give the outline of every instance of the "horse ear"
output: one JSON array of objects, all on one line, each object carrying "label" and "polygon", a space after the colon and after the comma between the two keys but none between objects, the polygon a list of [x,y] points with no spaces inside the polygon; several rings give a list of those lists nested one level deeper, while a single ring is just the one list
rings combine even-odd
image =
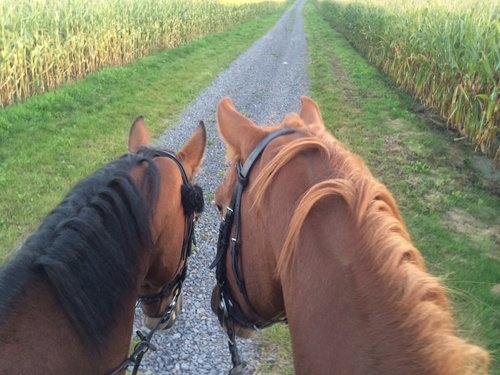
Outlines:
[{"label": "horse ear", "polygon": [[301,105],[300,116],[306,125],[313,125],[321,127],[319,128],[324,128],[324,124],[319,108],[315,102],[311,99],[305,96],[301,96]]},{"label": "horse ear", "polygon": [[145,122],[143,116],[138,116],[134,121],[132,125],[129,133],[128,150],[131,152],[137,152],[141,146],[147,146],[150,142],[150,136],[149,131]]},{"label": "horse ear", "polygon": [[254,147],[257,142],[262,138],[264,131],[258,127],[255,123],[248,118],[237,111],[229,97],[225,97],[220,102],[217,109],[217,121],[219,134],[227,146],[229,156],[236,155],[240,155],[245,159]]},{"label": "horse ear", "polygon": [[200,121],[199,124],[192,134],[191,138],[186,142],[182,148],[177,154],[182,161],[187,171],[190,176],[201,166],[204,154],[206,143],[206,129],[203,121]]}]

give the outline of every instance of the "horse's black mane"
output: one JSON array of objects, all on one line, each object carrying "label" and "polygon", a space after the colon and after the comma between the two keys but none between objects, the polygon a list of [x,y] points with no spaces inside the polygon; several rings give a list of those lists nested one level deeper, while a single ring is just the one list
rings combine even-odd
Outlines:
[{"label": "horse's black mane", "polygon": [[[140,253],[151,250],[150,220],[158,195],[158,171],[151,159],[135,154],[127,154],[105,166],[77,184],[57,207],[52,210],[41,224],[38,230],[30,236],[16,253],[12,260],[3,266],[0,272],[0,322],[5,322],[14,302],[35,282],[46,279],[53,288],[62,306],[87,344],[96,344],[103,341],[112,326],[117,313],[122,309],[124,298],[135,290]],[[129,173],[130,169],[144,162],[149,163],[137,187]]]}]

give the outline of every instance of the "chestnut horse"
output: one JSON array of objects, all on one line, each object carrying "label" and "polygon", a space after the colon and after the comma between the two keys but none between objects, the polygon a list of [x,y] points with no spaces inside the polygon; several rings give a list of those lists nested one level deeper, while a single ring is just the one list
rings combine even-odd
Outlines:
[{"label": "chestnut horse", "polygon": [[[350,151],[326,130],[318,107],[310,98],[302,97],[300,114],[287,114],[282,124],[260,127],[237,111],[229,98],[224,98],[218,106],[217,117],[219,133],[226,145],[230,163],[226,176],[216,191],[215,202],[224,219],[221,225],[217,256],[212,266],[217,265],[217,283],[212,295],[212,308],[230,337],[230,349],[234,352],[234,333],[245,338],[254,329],[287,319],[289,326],[295,371],[299,374],[371,375],[408,374],[475,375],[487,373],[489,359],[486,351],[457,337],[445,290],[436,278],[426,272],[423,258],[411,242],[396,203],[388,189],[373,177],[361,159]],[[236,355],[234,372],[242,366]]]},{"label": "chestnut horse", "polygon": [[197,127],[192,136],[178,153],[148,148],[149,134],[143,118],[139,116],[131,127],[129,141],[129,153],[110,163],[77,184],[59,205],[50,212],[38,228],[0,270],[0,374],[124,374],[127,367],[138,362],[149,346],[150,337],[141,336],[140,348],[128,357],[135,311],[136,301],[142,299],[144,314],[153,316],[145,323],[156,330],[162,325],[172,325],[171,321],[179,312],[179,294],[186,271],[195,215],[203,210],[203,196],[200,188],[190,182],[194,173],[201,164],[206,142],[206,134],[203,122]]}]

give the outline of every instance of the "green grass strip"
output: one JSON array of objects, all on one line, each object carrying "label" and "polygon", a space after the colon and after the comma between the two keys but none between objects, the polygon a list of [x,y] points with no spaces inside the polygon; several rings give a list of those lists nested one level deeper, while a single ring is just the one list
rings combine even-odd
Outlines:
[{"label": "green grass strip", "polygon": [[279,12],[234,27],[225,32],[212,35],[170,50],[144,58],[123,67],[106,69],[72,85],[32,98],[23,103],[4,108],[0,112],[0,213],[0,262],[22,237],[36,228],[39,222],[76,182],[107,162],[126,152],[129,127],[138,114],[144,115],[155,138],[159,136],[165,128],[175,123],[183,108],[232,61],[277,22],[287,5],[283,5]]}]

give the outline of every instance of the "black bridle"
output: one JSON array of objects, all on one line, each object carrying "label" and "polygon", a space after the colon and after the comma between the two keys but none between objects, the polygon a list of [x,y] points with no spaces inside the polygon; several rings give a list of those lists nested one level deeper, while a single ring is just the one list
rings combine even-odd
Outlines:
[{"label": "black bridle", "polygon": [[[216,277],[220,292],[220,310],[219,319],[220,323],[227,331],[229,347],[231,353],[233,366],[229,373],[230,375],[242,373],[245,363],[241,361],[236,345],[234,327],[234,322],[243,328],[261,329],[278,322],[286,322],[286,318],[275,320],[262,319],[249,300],[243,276],[240,271],[239,263],[240,245],[239,239],[240,231],[240,217],[241,199],[243,191],[248,183],[249,174],[255,162],[260,156],[268,144],[274,139],[282,135],[291,133],[296,130],[289,128],[283,128],[267,135],[253,150],[243,165],[237,163],[237,181],[229,205],[226,210],[226,214],[220,225],[216,256],[209,268],[216,268]],[[227,278],[226,261],[228,245],[231,244],[232,256],[232,269],[240,292],[252,313],[257,319],[253,322],[246,317],[241,307],[231,294]]]},{"label": "black bridle", "polygon": [[[194,233],[195,216],[193,211],[186,216],[186,227],[183,242],[181,256],[178,263],[176,274],[173,279],[165,284],[158,294],[138,297],[138,304],[151,304],[159,301],[166,296],[173,294],[172,300],[161,314],[156,317],[160,319],[147,335],[138,330],[136,331],[137,337],[141,340],[135,345],[133,353],[109,374],[116,375],[122,371],[133,365],[132,375],[136,375],[144,354],[150,350],[156,351],[157,349],[151,340],[155,332],[164,324],[169,321],[172,313],[175,309],[181,295],[182,285],[186,277],[188,264],[188,259],[191,254],[193,241],[195,244]],[[174,161],[177,165],[180,171],[182,178],[184,187],[191,186],[188,176],[183,165],[174,153],[169,151],[155,150],[143,147],[136,153],[151,159],[158,157],[166,157]]]}]

